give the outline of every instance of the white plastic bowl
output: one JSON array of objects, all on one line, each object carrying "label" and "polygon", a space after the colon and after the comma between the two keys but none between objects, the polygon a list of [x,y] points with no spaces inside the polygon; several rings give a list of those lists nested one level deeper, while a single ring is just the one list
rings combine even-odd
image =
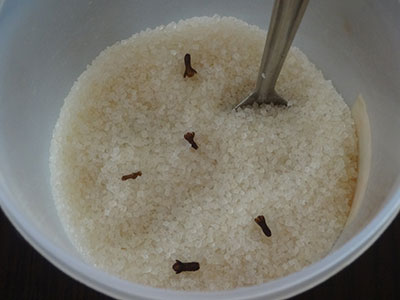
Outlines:
[{"label": "white plastic bowl", "polygon": [[57,217],[50,191],[48,163],[49,147],[52,131],[64,99],[76,78],[97,55],[105,47],[140,30],[188,17],[219,14],[235,16],[266,29],[272,1],[234,1],[230,0],[212,1],[144,1],[68,0],[0,1],[0,203],[3,210],[22,235],[45,257],[64,272],[87,285],[106,294],[122,299],[210,299],[272,299],[292,296],[318,284],[349,264],[370,246],[393,220],[400,208],[400,62],[400,4],[398,0],[376,1],[311,1],[294,44],[303,50],[314,63],[332,80],[350,106],[359,93],[363,94],[368,109],[372,132],[372,162],[370,179],[363,202],[352,223],[346,227],[334,250],[327,257],[296,273],[262,285],[214,293],[192,293],[162,290],[126,282],[84,263],[67,238]]}]

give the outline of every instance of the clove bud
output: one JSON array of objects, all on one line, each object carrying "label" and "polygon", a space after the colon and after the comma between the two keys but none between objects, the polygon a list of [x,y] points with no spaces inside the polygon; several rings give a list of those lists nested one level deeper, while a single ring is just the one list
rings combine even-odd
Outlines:
[{"label": "clove bud", "polygon": [[271,235],[271,231],[267,225],[265,219],[266,218],[262,215],[258,216],[253,220],[261,227],[261,228],[264,233],[267,237],[270,237]]},{"label": "clove bud", "polygon": [[176,262],[172,267],[174,271],[178,274],[185,271],[196,271],[200,269],[200,266],[198,262],[190,262],[184,263],[178,260],[176,260]]},{"label": "clove bud", "polygon": [[122,176],[121,180],[124,181],[130,179],[135,179],[139,176],[142,176],[142,172],[141,171],[137,171],[139,172],[135,172],[127,175]]},{"label": "clove bud", "polygon": [[197,150],[198,148],[198,146],[194,140],[195,132],[187,132],[184,136],[185,139],[191,144],[192,148],[193,148]]},{"label": "clove bud", "polygon": [[189,77],[190,77],[194,76],[197,72],[196,70],[192,68],[191,63],[191,58],[190,54],[187,53],[184,57],[185,69],[185,71],[183,75],[184,78]]}]

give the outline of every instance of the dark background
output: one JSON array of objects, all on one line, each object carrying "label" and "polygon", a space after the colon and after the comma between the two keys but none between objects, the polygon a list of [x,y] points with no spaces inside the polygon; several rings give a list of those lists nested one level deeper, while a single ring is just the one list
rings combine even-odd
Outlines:
[{"label": "dark background", "polygon": [[[66,299],[111,299],[75,281],[54,267],[32,248],[15,230],[0,209],[0,299],[38,299],[42,300],[51,299],[61,300]],[[293,299],[380,299],[387,300],[400,298],[400,214],[374,245],[352,264],[325,282]]]}]

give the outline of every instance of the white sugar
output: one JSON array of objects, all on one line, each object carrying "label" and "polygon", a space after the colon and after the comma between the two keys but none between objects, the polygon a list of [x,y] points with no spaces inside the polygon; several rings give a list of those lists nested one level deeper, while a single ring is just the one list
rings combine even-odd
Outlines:
[{"label": "white sugar", "polygon": [[[277,92],[290,101],[290,108],[259,105],[234,112],[231,108],[251,92],[255,84],[266,35],[264,31],[233,18],[205,17],[186,20],[140,33],[103,51],[79,78],[66,99],[54,132],[50,161],[52,186],[59,215],[72,241],[85,258],[98,267],[134,282],[165,288],[193,290],[218,290],[258,284],[296,271],[326,255],[343,229],[351,205],[357,174],[357,140],[350,110],[338,93],[299,49],[291,49],[278,82]],[[200,271],[176,275],[172,269],[175,259],[200,262]],[[183,79],[184,66],[183,58],[186,53],[191,54],[193,68],[198,71],[194,77]],[[267,239],[253,219],[263,214],[273,235]],[[194,150],[182,136],[192,130],[200,149]],[[141,170],[143,175],[133,180],[122,181],[120,176]]]}]

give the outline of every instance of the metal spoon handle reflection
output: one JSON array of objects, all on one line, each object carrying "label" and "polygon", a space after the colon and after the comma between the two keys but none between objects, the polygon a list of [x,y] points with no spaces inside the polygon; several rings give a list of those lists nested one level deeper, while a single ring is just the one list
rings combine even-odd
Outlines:
[{"label": "metal spoon handle reflection", "polygon": [[283,64],[304,14],[309,0],[275,0],[263,55],[260,67],[255,90],[239,104],[235,108],[255,103],[253,102],[281,105],[287,105],[287,101],[279,96],[275,91],[275,85]]}]

